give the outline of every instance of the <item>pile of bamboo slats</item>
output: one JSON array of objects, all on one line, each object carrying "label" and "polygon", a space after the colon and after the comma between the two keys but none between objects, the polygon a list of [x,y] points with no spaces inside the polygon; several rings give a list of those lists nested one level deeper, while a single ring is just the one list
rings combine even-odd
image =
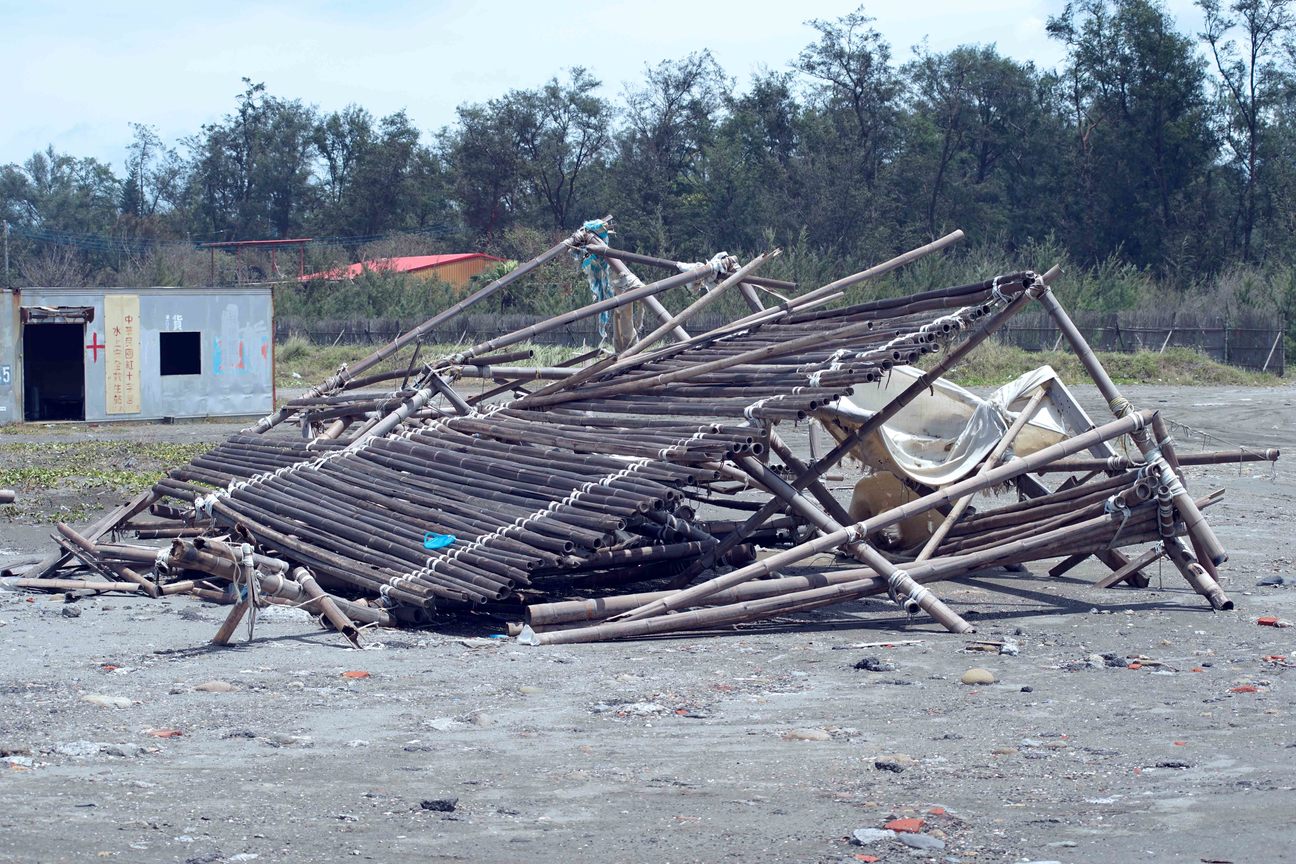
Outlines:
[{"label": "pile of bamboo slats", "polygon": [[[447,614],[476,614],[508,622],[527,643],[577,642],[729,626],[881,594],[912,614],[924,612],[955,633],[973,628],[928,585],[986,570],[1058,559],[1055,574],[1093,556],[1111,571],[1099,584],[1147,585],[1141,570],[1165,556],[1213,608],[1229,608],[1216,568],[1227,555],[1202,513],[1222,492],[1194,498],[1186,488],[1181,465],[1238,461],[1238,453],[1177,455],[1160,414],[1138,410],[1121,395],[1049,289],[1058,272],[1022,271],[920,294],[841,305],[846,290],[956,242],[960,232],[813,291],[755,274],[778,250],[742,263],[723,253],[698,265],[613,249],[601,220],[586,227],[184,466],[177,467],[150,490],[82,531],[59,525],[57,553],[26,570],[23,584],[58,590],[127,590],[156,597],[187,594],[234,607],[216,641],[227,641],[242,618],[267,601],[302,606],[357,645],[362,626],[426,625]],[[860,446],[1018,312],[1032,303],[1051,315],[1112,409],[1112,422],[1080,424],[1058,443],[1019,457],[1011,453],[1014,438],[1051,394],[1042,386],[973,473],[937,489],[903,477],[911,500],[856,520],[825,482]],[[421,357],[423,335],[565,253],[612,283],[611,297],[441,357]],[[532,366],[527,340],[580,319],[624,312],[637,302],[657,321],[643,335],[618,330],[616,341],[555,366]],[[928,370],[861,424],[842,424],[834,406],[861,387],[876,386],[897,366],[917,363]],[[729,290],[750,310],[722,327],[690,335],[689,321]],[[919,547],[897,545],[889,530],[924,513],[936,527]],[[809,419],[830,428],[837,443],[826,455],[808,455],[800,445]],[[680,312],[669,311],[657,295],[684,285],[702,286],[702,296]],[[667,267],[671,275],[645,284],[629,266]],[[994,500],[986,510],[971,506],[987,490],[1013,491]],[[121,542],[129,534],[170,545]],[[1276,450],[1244,457],[1273,461]]]}]

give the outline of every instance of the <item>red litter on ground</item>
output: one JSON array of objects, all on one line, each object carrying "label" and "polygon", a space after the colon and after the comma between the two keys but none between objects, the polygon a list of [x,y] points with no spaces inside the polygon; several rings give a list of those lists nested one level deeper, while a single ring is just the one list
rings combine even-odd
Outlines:
[{"label": "red litter on ground", "polygon": [[1244,694],[1249,693],[1258,693],[1258,688],[1253,685],[1243,685],[1230,688],[1229,692],[1232,693]]},{"label": "red litter on ground", "polygon": [[919,833],[925,824],[922,819],[912,818],[899,818],[891,821],[885,824],[884,828],[900,833]]}]

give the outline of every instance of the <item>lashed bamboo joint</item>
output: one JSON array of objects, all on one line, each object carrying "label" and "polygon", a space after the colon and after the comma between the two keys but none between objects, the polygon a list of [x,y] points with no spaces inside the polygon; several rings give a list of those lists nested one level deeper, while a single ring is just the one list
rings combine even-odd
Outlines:
[{"label": "lashed bamboo joint", "polygon": [[[1022,271],[919,294],[840,303],[847,290],[960,240],[961,232],[813,290],[756,273],[777,258],[777,249],[743,263],[722,252],[700,265],[618,250],[600,219],[162,479],[145,495],[81,532],[59,525],[60,552],[28,570],[25,585],[102,590],[113,585],[152,596],[188,593],[234,606],[216,641],[224,643],[259,603],[302,605],[355,645],[364,625],[424,624],[443,614],[483,612],[522,622],[520,639],[535,644],[592,641],[731,625],[883,594],[907,614],[927,614],[955,633],[973,629],[930,585],[993,568],[1061,558],[1057,573],[1093,556],[1113,571],[1098,584],[1140,583],[1142,569],[1165,556],[1213,608],[1230,608],[1216,569],[1228,556],[1202,513],[1220,494],[1193,499],[1182,466],[1277,459],[1277,451],[1177,455],[1159,414],[1140,411],[1121,395],[1050,289],[1059,272]],[[1112,410],[1114,420],[1095,425],[1046,368],[981,401],[940,378],[1020,310],[1039,302],[1055,320]],[[420,340],[434,328],[523,277],[568,251],[592,280],[596,302],[445,356],[420,361]],[[522,343],[577,320],[625,311],[642,302],[658,321],[647,333],[616,332],[616,352],[603,347],[557,366],[520,365],[534,356]],[[705,333],[690,333],[699,312],[733,288],[751,312]],[[823,482],[849,455],[864,465],[851,498],[842,501]],[[775,430],[784,420],[822,425],[836,442],[826,455],[804,447],[806,426]],[[690,284],[703,292],[690,306],[673,313],[659,295]],[[168,547],[102,542],[105,533],[129,531],[141,538],[178,538]],[[663,267],[669,275],[646,283],[630,266]],[[780,291],[781,302],[766,305],[756,289]],[[1113,444],[1129,440],[1136,455],[1121,455]],[[822,563],[827,552],[856,564]],[[572,591],[604,595],[570,601]],[[975,497],[995,489],[1015,496]]]}]

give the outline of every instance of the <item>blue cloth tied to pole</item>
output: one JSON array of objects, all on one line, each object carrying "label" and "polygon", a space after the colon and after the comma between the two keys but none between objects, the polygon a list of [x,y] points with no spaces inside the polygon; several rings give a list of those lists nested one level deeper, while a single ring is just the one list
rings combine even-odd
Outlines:
[{"label": "blue cloth tied to pole", "polygon": [[[581,261],[580,266],[587,276],[594,302],[610,299],[613,295],[610,283],[610,267],[605,259],[597,255],[591,253],[585,255]],[[601,220],[592,220],[584,224],[584,229],[595,235],[606,244],[609,236],[607,225]],[[599,314],[598,323],[600,344],[606,344],[608,336],[608,325],[610,321],[610,313],[606,311]]]}]

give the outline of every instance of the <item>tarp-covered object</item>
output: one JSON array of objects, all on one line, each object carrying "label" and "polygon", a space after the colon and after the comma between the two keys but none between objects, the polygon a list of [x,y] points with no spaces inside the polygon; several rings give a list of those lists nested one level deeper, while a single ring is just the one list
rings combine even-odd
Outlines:
[{"label": "tarp-covered object", "polygon": [[[1066,438],[1066,425],[1053,400],[1071,398],[1050,366],[1042,366],[1001,387],[986,400],[958,385],[940,378],[855,450],[854,455],[875,470],[888,471],[929,486],[940,487],[967,477],[1000,439],[1036,390],[1047,381],[1054,381],[1052,393],[1016,439],[1013,451],[1023,456]],[[820,414],[829,429],[840,441],[848,431],[861,425],[922,376],[922,370],[908,366],[895,367],[876,387],[858,387],[853,395],[839,400]]]}]

